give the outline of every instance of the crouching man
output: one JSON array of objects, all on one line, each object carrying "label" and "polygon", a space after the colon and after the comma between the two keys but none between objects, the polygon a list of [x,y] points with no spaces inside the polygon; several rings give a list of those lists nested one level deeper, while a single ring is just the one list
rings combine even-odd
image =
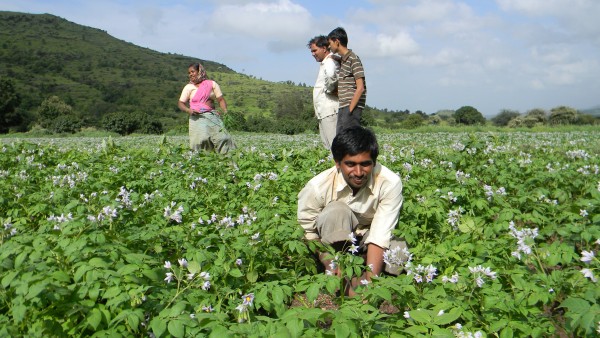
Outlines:
[{"label": "crouching man", "polygon": [[[371,277],[379,275],[383,271],[397,275],[398,269],[384,264],[384,253],[387,249],[406,248],[406,243],[392,238],[392,231],[397,224],[403,200],[402,191],[402,183],[400,177],[384,166],[376,162],[378,154],[378,145],[376,137],[372,131],[360,126],[346,128],[335,136],[331,148],[335,166],[322,172],[310,180],[298,195],[298,220],[305,232],[306,240],[320,240],[322,244],[329,245],[339,251],[349,247],[348,242],[355,237],[358,247],[358,253],[366,256],[366,263],[369,267],[363,276],[358,276],[346,288],[347,294],[353,297],[357,279],[371,282]],[[332,258],[330,254],[318,251],[319,259],[328,273],[340,275],[340,271],[331,262]]]}]

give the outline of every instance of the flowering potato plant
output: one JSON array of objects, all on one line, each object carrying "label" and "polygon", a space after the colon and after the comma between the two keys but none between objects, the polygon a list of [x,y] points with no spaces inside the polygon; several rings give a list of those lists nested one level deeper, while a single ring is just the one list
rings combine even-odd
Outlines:
[{"label": "flowering potato plant", "polygon": [[380,161],[403,178],[404,203],[395,235],[406,240],[409,249],[385,252],[385,263],[403,269],[400,276],[383,275],[359,282],[354,298],[344,297],[345,278],[361,275],[367,269],[354,244],[341,252],[331,252],[334,268],[341,268],[343,277],[321,272],[296,220],[297,194],[310,178],[333,165],[331,156],[322,148],[316,136],[234,135],[238,149],[229,156],[191,152],[184,137],[133,137],[117,139],[0,139],[0,287],[0,336],[295,336],[443,336],[450,337],[595,335],[600,331],[600,260],[600,132],[485,133],[379,134]]}]

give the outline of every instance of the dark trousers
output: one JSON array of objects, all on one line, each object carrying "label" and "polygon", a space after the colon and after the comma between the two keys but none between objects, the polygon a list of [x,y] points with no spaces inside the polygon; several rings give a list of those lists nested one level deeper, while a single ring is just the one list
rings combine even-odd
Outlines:
[{"label": "dark trousers", "polygon": [[339,108],[338,115],[336,134],[339,134],[343,130],[349,127],[356,126],[360,126],[360,122],[362,114],[363,108],[356,107],[351,113],[349,110],[349,106],[344,106],[346,107]]}]

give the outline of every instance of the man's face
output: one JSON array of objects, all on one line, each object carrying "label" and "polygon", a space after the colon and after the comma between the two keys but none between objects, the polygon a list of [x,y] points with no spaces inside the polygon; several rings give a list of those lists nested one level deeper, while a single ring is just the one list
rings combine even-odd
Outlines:
[{"label": "man's face", "polygon": [[329,48],[332,53],[337,53],[339,49],[340,44],[338,40],[336,40],[328,39],[329,44]]},{"label": "man's face", "polygon": [[319,47],[315,44],[311,44],[310,46],[310,50],[312,55],[315,59],[318,62],[322,62],[329,52],[327,47]]},{"label": "man's face", "polygon": [[364,152],[352,156],[347,154],[340,162],[336,163],[337,169],[341,171],[343,177],[347,183],[352,188],[355,193],[367,184],[371,172],[375,164],[371,157],[370,152]]}]

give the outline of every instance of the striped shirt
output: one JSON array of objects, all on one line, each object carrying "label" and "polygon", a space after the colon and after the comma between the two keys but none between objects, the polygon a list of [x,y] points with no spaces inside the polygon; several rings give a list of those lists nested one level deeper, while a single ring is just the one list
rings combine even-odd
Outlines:
[{"label": "striped shirt", "polygon": [[365,109],[367,88],[363,66],[358,56],[350,50],[342,57],[338,80],[339,107],[341,108],[349,106],[356,89],[356,79],[363,78],[365,89],[358,102],[357,107]]}]

